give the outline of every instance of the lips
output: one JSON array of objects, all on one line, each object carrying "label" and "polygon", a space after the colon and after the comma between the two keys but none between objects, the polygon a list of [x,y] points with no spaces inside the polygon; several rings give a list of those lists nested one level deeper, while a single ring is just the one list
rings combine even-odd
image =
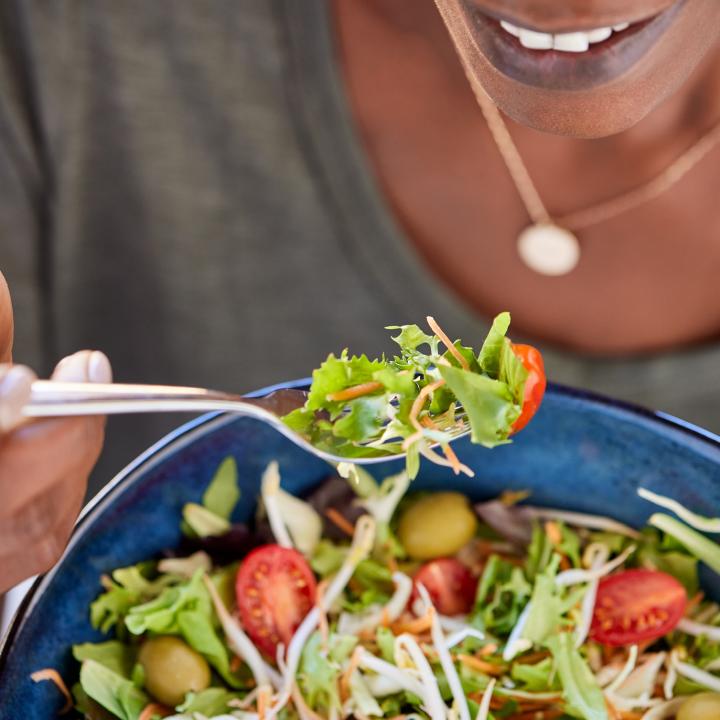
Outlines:
[{"label": "lips", "polygon": [[480,50],[501,73],[523,84],[550,90],[570,91],[591,89],[609,83],[626,73],[649,52],[672,23],[684,0],[678,0],[669,7],[653,16],[637,21],[613,19],[612,25],[587,17],[577,20],[578,26],[568,26],[567,21],[548,23],[547,28],[562,27],[562,31],[545,29],[537,20],[530,25],[510,18],[506,11],[502,17],[480,9],[474,0],[463,0]]}]

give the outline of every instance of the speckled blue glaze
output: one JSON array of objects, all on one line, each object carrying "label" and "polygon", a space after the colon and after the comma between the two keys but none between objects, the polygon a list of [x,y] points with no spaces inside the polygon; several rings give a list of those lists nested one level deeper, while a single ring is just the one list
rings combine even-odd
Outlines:
[{"label": "speckled blue glaze", "polygon": [[[243,493],[236,520],[253,512],[261,471],[272,458],[279,459],[284,485],[295,494],[308,490],[328,473],[327,466],[257,421],[213,415],[188,423],[145,454],[116,479],[85,513],[59,566],[36,584],[8,635],[0,655],[0,718],[53,718],[64,703],[51,683],[32,684],[29,674],[42,667],[56,667],[69,682],[77,675],[69,650],[73,643],[101,639],[88,623],[88,606],[100,591],[99,575],[153,556],[178,542],[180,513],[183,503],[200,498],[218,462],[231,453],[238,461]],[[609,515],[633,525],[641,525],[654,509],[635,495],[638,485],[673,496],[694,510],[720,516],[720,438],[666,416],[656,415],[564,388],[551,387],[536,419],[512,444],[489,451],[461,440],[456,451],[476,472],[476,479],[456,478],[438,466],[424,465],[416,487],[453,487],[477,498],[494,496],[504,489],[530,489],[535,503]],[[398,463],[372,466],[372,472],[381,477],[399,469]]]}]

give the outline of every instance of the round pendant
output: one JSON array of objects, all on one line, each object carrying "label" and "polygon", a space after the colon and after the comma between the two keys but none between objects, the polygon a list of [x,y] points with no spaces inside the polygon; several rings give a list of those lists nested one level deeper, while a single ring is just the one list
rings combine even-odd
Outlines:
[{"label": "round pendant", "polygon": [[575,268],[580,258],[580,246],[577,238],[572,232],[552,224],[536,224],[527,228],[519,235],[517,248],[521,259],[529,268],[538,273],[549,276],[559,276],[567,274]]}]

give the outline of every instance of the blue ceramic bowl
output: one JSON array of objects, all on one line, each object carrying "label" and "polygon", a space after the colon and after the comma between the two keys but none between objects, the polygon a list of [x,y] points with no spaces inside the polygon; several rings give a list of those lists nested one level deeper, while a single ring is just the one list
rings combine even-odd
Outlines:
[{"label": "blue ceramic bowl", "polygon": [[[230,453],[237,459],[243,493],[236,520],[247,518],[253,513],[260,474],[271,458],[279,460],[284,484],[292,493],[305,493],[328,474],[328,465],[301,450],[269,428],[252,420],[213,414],[188,423],[156,445],[116,478],[83,514],[60,565],[37,582],[25,602],[0,651],[0,718],[54,718],[64,702],[50,683],[32,684],[29,673],[44,667],[55,667],[69,682],[77,672],[69,650],[73,643],[101,640],[88,621],[88,606],[100,591],[99,577],[117,567],[136,563],[178,543],[180,510],[185,502],[199,500],[217,465]],[[530,489],[534,503],[608,515],[639,527],[654,509],[635,494],[638,485],[676,498],[689,508],[720,516],[720,438],[671,418],[559,387],[551,387],[536,420],[510,445],[488,450],[460,441],[456,451],[477,472],[474,479],[455,477],[437,465],[423,465],[416,487],[456,488],[475,498],[493,497],[506,489]],[[397,471],[398,463],[370,466],[379,478]]]}]

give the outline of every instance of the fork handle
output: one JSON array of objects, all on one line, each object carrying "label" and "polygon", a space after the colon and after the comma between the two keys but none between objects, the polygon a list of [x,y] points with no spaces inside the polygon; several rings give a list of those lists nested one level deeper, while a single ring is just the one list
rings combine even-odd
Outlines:
[{"label": "fork handle", "polygon": [[201,412],[212,410],[229,410],[258,417],[268,412],[261,407],[261,401],[227,393],[200,388],[160,385],[73,383],[37,380],[33,383],[30,401],[23,407],[23,415],[27,417],[50,417],[182,411]]}]

